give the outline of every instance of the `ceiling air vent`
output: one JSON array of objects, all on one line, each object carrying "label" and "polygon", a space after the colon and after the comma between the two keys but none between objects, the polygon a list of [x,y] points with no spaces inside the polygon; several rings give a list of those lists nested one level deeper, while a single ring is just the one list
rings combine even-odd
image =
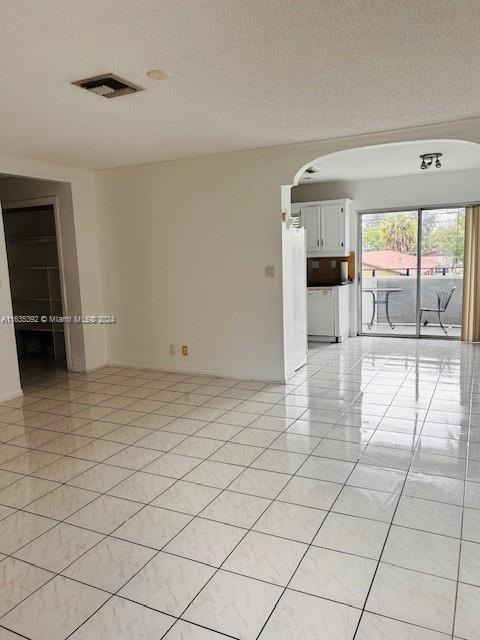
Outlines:
[{"label": "ceiling air vent", "polygon": [[98,95],[108,98],[112,98],[130,94],[143,90],[142,87],[133,84],[124,80],[113,74],[109,73],[73,82],[71,83]]}]

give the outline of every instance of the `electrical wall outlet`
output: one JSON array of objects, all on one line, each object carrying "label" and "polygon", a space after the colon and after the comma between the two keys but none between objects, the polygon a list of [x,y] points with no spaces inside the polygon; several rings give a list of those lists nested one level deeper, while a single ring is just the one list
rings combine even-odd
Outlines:
[{"label": "electrical wall outlet", "polygon": [[335,260],[331,260],[331,268],[334,269],[335,269],[337,265],[337,261]]},{"label": "electrical wall outlet", "polygon": [[188,356],[188,346],[186,345],[182,345],[181,350],[182,348],[182,355],[184,356]]},{"label": "electrical wall outlet", "polygon": [[169,347],[169,351],[170,355],[175,355],[176,353],[176,349],[175,344],[170,344]]}]

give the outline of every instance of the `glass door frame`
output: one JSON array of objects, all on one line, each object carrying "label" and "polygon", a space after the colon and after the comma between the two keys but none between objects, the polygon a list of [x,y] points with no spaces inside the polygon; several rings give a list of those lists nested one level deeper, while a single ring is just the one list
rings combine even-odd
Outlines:
[{"label": "glass door frame", "polygon": [[[438,335],[422,335],[420,324],[421,292],[422,277],[421,272],[422,248],[422,215],[424,211],[434,211],[440,209],[447,209],[466,208],[479,203],[464,203],[456,204],[447,204],[420,206],[382,208],[366,210],[360,210],[355,213],[358,215],[357,226],[357,336],[364,336],[398,338],[403,339],[408,338],[442,340],[451,340],[456,341],[460,340],[460,336]],[[398,213],[401,212],[417,212],[417,253],[416,268],[417,272],[416,295],[416,320],[415,327],[416,329],[414,334],[391,334],[369,332],[367,333],[363,332],[362,297],[363,290],[362,283],[362,273],[363,231],[362,221],[364,215],[372,214],[393,213]]]}]

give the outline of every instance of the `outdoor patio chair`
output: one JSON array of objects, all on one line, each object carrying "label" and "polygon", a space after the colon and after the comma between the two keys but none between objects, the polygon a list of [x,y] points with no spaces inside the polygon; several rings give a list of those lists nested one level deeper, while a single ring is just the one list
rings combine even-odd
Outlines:
[{"label": "outdoor patio chair", "polygon": [[[446,311],[453,294],[456,288],[457,287],[453,286],[442,289],[437,292],[437,307],[433,308],[426,308],[422,307],[420,310],[420,325],[422,322],[422,316],[424,312],[432,312],[437,313],[438,317],[439,323],[445,335],[449,335],[448,334],[447,330],[443,324],[441,318],[441,314]],[[428,320],[423,320],[423,326],[427,326]]]}]

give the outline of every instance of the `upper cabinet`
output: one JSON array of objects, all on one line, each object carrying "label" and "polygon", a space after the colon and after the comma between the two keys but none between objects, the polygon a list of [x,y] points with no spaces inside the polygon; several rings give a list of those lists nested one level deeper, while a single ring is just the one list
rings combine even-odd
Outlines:
[{"label": "upper cabinet", "polygon": [[300,214],[302,226],[305,228],[307,255],[315,257],[328,257],[347,256],[351,250],[349,244],[350,208],[350,200],[331,200],[329,201],[313,202],[292,204],[292,213]]},{"label": "upper cabinet", "polygon": [[320,207],[316,206],[307,206],[301,208],[300,212],[301,218],[301,223],[305,230],[306,247],[307,253],[316,252],[320,250],[320,229],[321,219],[320,221],[321,214]]}]

